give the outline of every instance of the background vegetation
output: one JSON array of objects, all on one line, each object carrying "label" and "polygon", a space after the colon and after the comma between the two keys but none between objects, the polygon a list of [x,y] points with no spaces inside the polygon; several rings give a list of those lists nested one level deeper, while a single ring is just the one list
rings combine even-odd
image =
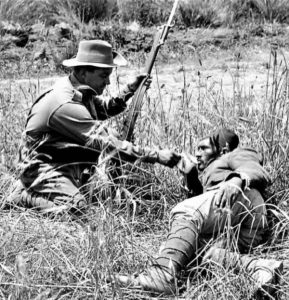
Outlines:
[{"label": "background vegetation", "polygon": [[[137,164],[132,167],[133,181],[130,177],[120,185],[114,186],[114,194],[110,188],[113,184],[97,172],[94,181],[98,205],[91,207],[82,219],[74,220],[69,214],[48,218],[24,209],[5,209],[7,197],[17,176],[17,152],[28,109],[38,93],[45,89],[54,79],[43,80],[43,76],[59,76],[67,72],[61,66],[61,61],[74,55],[79,39],[98,38],[108,40],[127,56],[133,68],[140,69],[151,46],[156,26],[164,23],[174,1],[117,0],[63,0],[34,0],[29,2],[22,0],[1,0],[0,5],[0,121],[1,170],[0,191],[1,202],[0,233],[0,299],[153,299],[150,295],[136,291],[128,291],[117,286],[107,284],[106,280],[113,272],[130,273],[142,271],[147,263],[153,260],[167,231],[168,215],[172,206],[186,197],[186,191],[181,188],[181,176],[176,170]],[[159,56],[152,87],[148,93],[136,130],[136,142],[142,145],[163,147],[192,152],[197,139],[220,125],[226,125],[233,128],[241,135],[243,145],[250,145],[256,148],[263,154],[265,168],[272,174],[273,184],[270,190],[269,206],[272,215],[278,215],[273,221],[270,241],[253,254],[261,257],[281,259],[288,262],[288,186],[289,172],[288,165],[289,133],[288,70],[286,56],[282,50],[288,43],[289,3],[284,0],[204,0],[200,1],[182,1],[176,20],[176,25]],[[235,275],[232,270],[217,267],[205,276],[199,272],[186,282],[186,290],[182,297],[189,299],[250,299],[256,287],[245,271]],[[225,90],[221,82],[212,82],[202,70],[193,75],[187,67],[194,61],[203,64],[197,53],[208,55],[221,50],[223,57],[231,52],[234,48],[234,58],[231,64],[232,83],[229,90]],[[254,87],[243,86],[245,74],[242,70],[242,51],[247,47],[267,47],[270,51],[265,63],[267,73],[264,92],[257,97],[254,93]],[[170,87],[161,81],[160,70],[170,63],[169,77],[175,77],[174,87]],[[282,279],[280,298],[287,299],[289,291],[287,264]],[[114,74],[111,90],[118,89],[118,83],[123,76],[127,79],[129,70]],[[112,124],[117,126],[123,122],[121,115]],[[91,189],[87,194],[90,200],[92,195]]]},{"label": "background vegetation", "polygon": [[[82,22],[87,23],[92,21],[97,22],[105,20],[124,22],[138,21],[143,26],[159,25],[165,21],[174,1],[156,0],[149,1],[141,0],[85,0],[81,1],[77,0],[68,1],[52,0],[33,0],[28,3],[24,0],[2,0],[0,7],[0,19],[22,24],[33,25],[39,21],[43,22],[47,25],[53,25],[60,21],[66,21],[71,22],[71,15],[73,15]],[[185,0],[180,2],[180,9],[178,23],[188,26],[220,26],[228,25],[232,26],[238,21],[243,20],[249,22],[254,21],[265,22],[263,21],[289,23],[288,1],[284,0],[198,0],[195,1]]]}]

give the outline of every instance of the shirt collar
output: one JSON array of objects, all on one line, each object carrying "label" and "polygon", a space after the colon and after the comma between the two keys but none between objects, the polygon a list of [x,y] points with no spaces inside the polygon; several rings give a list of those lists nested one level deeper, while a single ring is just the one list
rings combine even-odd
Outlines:
[{"label": "shirt collar", "polygon": [[89,86],[84,84],[81,84],[73,73],[69,76],[69,79],[73,87],[74,91],[74,95],[73,99],[77,101],[82,101],[83,93],[82,91],[87,91],[89,90],[93,95],[97,95],[97,94],[95,90]]}]

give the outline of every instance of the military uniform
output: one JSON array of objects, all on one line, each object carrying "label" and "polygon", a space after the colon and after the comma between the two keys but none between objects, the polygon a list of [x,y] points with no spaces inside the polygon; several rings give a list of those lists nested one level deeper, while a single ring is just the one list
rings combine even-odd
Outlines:
[{"label": "military uniform", "polygon": [[[217,153],[221,153],[222,148],[226,145],[230,152],[221,155],[209,157],[199,181],[196,170],[193,166],[186,179],[189,190],[194,196],[179,203],[172,209],[170,217],[170,230],[161,251],[150,267],[146,271],[135,276],[125,275],[115,275],[113,279],[117,281],[120,285],[132,288],[139,287],[152,292],[166,294],[176,294],[181,271],[201,262],[206,263],[211,260],[220,265],[229,262],[234,269],[239,270],[243,268],[253,276],[259,288],[268,290],[267,287],[278,282],[278,276],[283,272],[283,262],[263,259],[257,260],[248,254],[251,250],[262,242],[267,226],[266,208],[262,194],[264,190],[270,182],[269,176],[261,165],[259,156],[254,150],[238,148],[238,137],[233,133],[223,129],[217,131],[218,143],[213,142],[214,147],[218,144]],[[229,189],[228,193],[222,194],[226,199],[226,207],[221,208],[217,205],[218,193],[223,191],[223,187],[227,181],[242,183],[240,190],[237,185],[233,188],[240,191],[236,193]],[[205,159],[199,154],[200,163]],[[213,140],[214,136],[209,136],[209,140]],[[245,254],[240,257],[239,252]],[[181,171],[187,168],[181,167]]]},{"label": "military uniform", "polygon": [[147,148],[141,148],[126,141],[119,140],[113,131],[104,125],[103,121],[123,111],[126,107],[126,101],[134,94],[128,87],[123,90],[118,97],[113,98],[106,102],[97,96],[95,91],[88,86],[80,84],[73,74],[59,80],[54,87],[42,94],[34,103],[29,113],[23,135],[19,161],[20,176],[14,196],[17,204],[46,210],[61,205],[67,205],[74,209],[81,209],[86,206],[86,200],[80,191],[82,174],[85,168],[97,163],[100,153],[116,151],[117,155],[132,163],[138,159],[146,162],[155,163],[158,157],[158,152]]},{"label": "military uniform", "polygon": [[[199,248],[203,246],[214,237],[215,240],[217,236],[222,235],[226,227],[230,227],[236,234],[235,238],[238,247],[241,252],[249,252],[251,248],[259,245],[262,241],[267,228],[266,208],[263,197],[264,191],[270,182],[270,178],[268,174],[261,165],[259,155],[252,149],[238,148],[235,150],[223,155],[212,161],[205,169],[200,177],[204,192],[199,195],[185,200],[178,204],[171,212],[171,219],[184,218],[196,223],[197,233],[199,237],[197,242]],[[229,209],[220,210],[218,211],[215,205],[215,196],[224,183],[233,177],[241,177],[243,184],[242,191],[235,200],[228,199]],[[226,245],[228,245],[227,236],[226,234]],[[192,190],[195,187],[189,185]]]}]

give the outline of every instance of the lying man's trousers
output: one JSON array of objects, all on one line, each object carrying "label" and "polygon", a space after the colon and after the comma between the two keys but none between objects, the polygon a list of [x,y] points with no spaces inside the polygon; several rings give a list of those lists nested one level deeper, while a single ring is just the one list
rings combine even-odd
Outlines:
[{"label": "lying man's trousers", "polygon": [[[253,189],[247,190],[238,196],[231,209],[218,210],[214,203],[216,193],[218,192],[218,188],[206,192],[200,195],[188,199],[181,202],[174,207],[171,213],[171,223],[179,218],[188,220],[195,224],[198,241],[191,241],[197,244],[197,250],[202,250],[208,243],[219,239],[227,244],[221,246],[228,246],[232,247],[233,243],[237,247],[241,253],[247,253],[264,241],[264,234],[268,227],[266,215],[266,210],[263,198],[259,191]],[[183,235],[181,239],[187,239]]]}]

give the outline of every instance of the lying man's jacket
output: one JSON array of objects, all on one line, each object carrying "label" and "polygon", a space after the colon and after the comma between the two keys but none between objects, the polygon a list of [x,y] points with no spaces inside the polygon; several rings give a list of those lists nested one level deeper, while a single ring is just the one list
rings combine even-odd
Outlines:
[{"label": "lying man's jacket", "polygon": [[188,188],[192,195],[196,195],[206,191],[206,190],[211,189],[221,183],[228,180],[234,176],[239,176],[243,181],[244,188],[253,188],[263,192],[265,189],[271,182],[269,175],[262,166],[260,160],[260,156],[255,150],[247,148],[238,148],[233,151],[223,155],[214,160],[212,160],[200,176],[200,181],[193,173],[192,175],[188,174],[187,181]]}]

